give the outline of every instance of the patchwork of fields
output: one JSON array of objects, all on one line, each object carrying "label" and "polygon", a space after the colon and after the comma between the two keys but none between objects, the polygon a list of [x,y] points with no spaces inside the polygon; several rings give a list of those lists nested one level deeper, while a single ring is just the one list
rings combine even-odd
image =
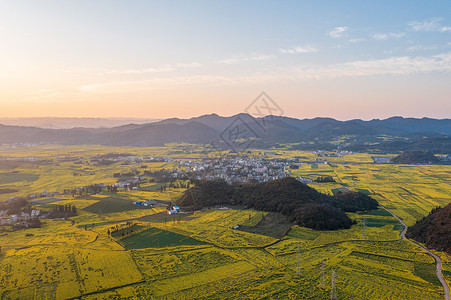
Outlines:
[{"label": "patchwork of fields", "polygon": [[[78,198],[67,195],[50,199],[41,199],[33,205],[39,209],[49,209],[55,204],[76,204],[79,214],[69,220],[45,220],[42,228],[0,232],[0,299],[67,299],[79,297],[83,299],[127,298],[192,299],[222,298],[273,299],[325,299],[330,297],[331,272],[335,270],[338,295],[342,299],[443,299],[443,290],[435,275],[435,264],[433,259],[413,244],[400,240],[399,234],[401,227],[395,218],[381,209],[362,214],[356,213],[348,214],[358,223],[348,230],[315,231],[294,225],[284,237],[278,228],[287,228],[287,220],[265,212],[243,209],[213,209],[175,216],[162,215],[166,207],[142,208],[132,205],[133,201],[144,199],[176,200],[184,189],[172,188],[162,192],[158,187],[145,191],[121,191],[114,195],[108,193]],[[330,175],[336,183],[313,183],[309,185],[322,192],[332,194],[332,189],[344,187],[368,193],[410,225],[425,215],[436,206],[451,203],[451,166],[419,165],[374,165],[368,153],[330,158],[329,163],[312,165],[316,158],[312,153],[296,151],[280,151],[267,155],[277,157],[301,156],[307,158],[291,174],[309,179]],[[0,200],[15,196],[38,193],[44,190],[57,191],[93,183],[115,183],[112,173],[129,171],[140,166],[117,163],[106,166],[76,165],[72,162],[57,163],[32,167],[28,164],[0,164],[0,188],[18,190],[11,194],[0,194]],[[47,148],[41,147],[0,152],[1,157],[38,156],[45,159],[61,156],[91,157],[99,153],[126,152],[141,155],[168,155],[175,147],[156,148],[70,147]],[[444,276],[451,281],[451,257],[440,252],[444,265]],[[149,169],[174,167],[156,162],[147,164]],[[194,150],[190,157],[201,157]],[[83,174],[74,177],[73,172]],[[255,151],[256,156],[263,151]]]}]

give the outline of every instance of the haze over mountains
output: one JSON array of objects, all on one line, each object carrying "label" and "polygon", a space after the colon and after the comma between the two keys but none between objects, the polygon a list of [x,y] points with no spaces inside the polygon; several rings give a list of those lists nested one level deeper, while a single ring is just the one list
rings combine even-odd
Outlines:
[{"label": "haze over mountains", "polygon": [[31,126],[50,129],[70,129],[76,127],[99,128],[107,128],[124,125],[132,123],[141,124],[149,123],[159,121],[159,119],[145,118],[97,118],[57,117],[38,117],[6,118],[0,118],[0,124],[19,126]]},{"label": "haze over mountains", "polygon": [[121,146],[162,146],[167,143],[176,142],[182,142],[198,144],[208,144],[213,143],[219,147],[226,146],[228,140],[237,138],[251,141],[249,145],[255,148],[267,148],[284,144],[291,144],[292,149],[336,149],[338,145],[343,149],[358,151],[362,150],[373,151],[429,150],[435,153],[448,153],[451,148],[451,119],[411,118],[394,117],[382,120],[377,119],[369,121],[358,120],[340,121],[330,118],[299,119],[280,116],[267,116],[263,118],[254,118],[247,114],[240,114],[228,117],[223,117],[216,114],[212,114],[186,119],[171,118],[155,122],[140,124],[130,124],[107,128],[89,128],[89,126],[97,127],[101,124],[113,124],[120,121],[112,118],[109,122],[86,121],[86,126],[67,129],[54,129],[25,126],[0,125],[0,143],[6,144],[15,143],[61,144],[66,145],[93,144]]}]

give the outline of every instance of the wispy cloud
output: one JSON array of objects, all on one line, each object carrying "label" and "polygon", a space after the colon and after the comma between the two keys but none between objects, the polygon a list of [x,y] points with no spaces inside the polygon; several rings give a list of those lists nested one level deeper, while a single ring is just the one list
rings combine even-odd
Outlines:
[{"label": "wispy cloud", "polygon": [[279,53],[280,52],[284,54],[288,54],[305,53],[311,53],[319,51],[314,47],[308,44],[307,45],[301,46],[296,46],[289,48],[283,49],[279,49]]},{"label": "wispy cloud", "polygon": [[349,42],[352,43],[357,43],[361,42],[366,41],[366,39],[360,38],[352,38],[354,39],[349,39]]},{"label": "wispy cloud", "polygon": [[406,33],[374,33],[376,34],[372,34],[371,36],[373,39],[381,41],[391,39],[399,39],[406,35],[404,34]]},{"label": "wispy cloud", "polygon": [[334,38],[338,38],[344,36],[346,31],[348,31],[349,28],[345,26],[341,26],[343,27],[336,27],[328,33],[329,36]]},{"label": "wispy cloud", "polygon": [[323,80],[347,77],[358,77],[421,74],[433,72],[451,72],[451,52],[432,56],[410,56],[392,57],[384,59],[375,59],[354,61],[338,64],[322,66],[302,66],[285,68],[282,73],[280,69],[275,72],[267,74],[256,73],[245,76],[235,75],[226,76],[212,75],[200,75],[153,78],[149,79],[103,82],[88,84],[79,87],[78,90],[85,93],[103,93],[134,92],[144,90],[166,89],[181,85],[192,86],[224,86],[257,85],[278,82],[282,82],[313,79]]},{"label": "wispy cloud", "polygon": [[137,74],[158,73],[163,73],[172,72],[176,70],[175,66],[169,65],[164,65],[166,66],[158,67],[152,67],[133,69],[127,69],[109,70],[105,70],[99,73],[106,74]]},{"label": "wispy cloud", "polygon": [[418,51],[433,50],[437,49],[437,46],[433,45],[427,45],[417,44],[419,45],[414,45],[407,48],[408,51]]},{"label": "wispy cloud", "polygon": [[160,73],[167,73],[176,71],[183,68],[192,68],[201,67],[202,64],[195,62],[191,63],[168,64],[160,66],[152,67],[135,68],[121,69],[116,69],[94,68],[83,68],[63,70],[63,72],[68,73],[96,73],[102,75],[112,75],[119,74],[132,75]]},{"label": "wispy cloud", "polygon": [[432,18],[422,21],[415,21],[411,22],[408,24],[412,30],[417,31],[438,32],[451,32],[451,26],[444,26],[440,24],[443,20],[442,18]]},{"label": "wispy cloud", "polygon": [[226,86],[249,85],[261,84],[269,82],[273,82],[279,80],[288,80],[294,78],[287,75],[273,74],[264,75],[260,74],[254,74],[256,75],[242,76],[229,76],[207,75],[198,75],[173,77],[157,78],[141,80],[133,80],[96,83],[83,85],[78,88],[79,91],[87,93],[106,93],[129,92],[134,92],[144,90],[150,90],[171,88],[182,85],[193,86],[199,85],[200,86]]},{"label": "wispy cloud", "polygon": [[56,90],[52,89],[41,89],[35,92],[31,93],[30,93],[25,96],[24,96],[22,100],[31,101],[43,101],[55,99],[62,96],[62,93]]},{"label": "wispy cloud", "polygon": [[252,61],[262,61],[271,59],[275,57],[273,54],[266,54],[256,53],[254,52],[249,55],[245,55],[243,54],[237,55],[227,58],[220,59],[216,61],[216,63],[223,64],[235,64]]},{"label": "wispy cloud", "polygon": [[400,57],[393,57],[385,59],[363,60],[328,66],[322,67],[306,67],[298,69],[298,78],[303,79],[308,79],[312,78],[321,79],[345,77],[360,77],[369,76],[392,75],[404,75],[420,73],[439,72],[451,72],[451,52],[428,57],[417,56],[419,57],[404,56]]}]

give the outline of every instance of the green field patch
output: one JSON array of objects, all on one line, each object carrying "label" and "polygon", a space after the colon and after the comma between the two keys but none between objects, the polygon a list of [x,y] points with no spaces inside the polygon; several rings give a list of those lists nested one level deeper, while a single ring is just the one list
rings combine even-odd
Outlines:
[{"label": "green field patch", "polygon": [[311,167],[313,169],[318,169],[318,165],[316,164],[312,164]]},{"label": "green field patch", "polygon": [[392,215],[387,211],[383,209],[379,209],[375,210],[372,210],[367,212],[361,213],[360,214],[370,215],[377,216],[385,216],[392,217]]},{"label": "green field patch", "polygon": [[436,274],[436,267],[435,263],[428,263],[416,261],[414,263],[414,274],[422,279],[431,283],[438,286],[442,286]]},{"label": "green field patch", "polygon": [[77,228],[92,228],[94,227],[106,225],[111,223],[107,222],[100,222],[98,223],[89,223],[81,225],[78,225]]},{"label": "green field patch", "polygon": [[127,235],[134,234],[132,233],[137,232],[145,228],[144,226],[140,226],[140,225],[135,224],[130,226],[116,230],[114,230],[111,232],[111,236],[115,238],[118,238],[123,237]]},{"label": "green field patch", "polygon": [[293,225],[293,223],[289,221],[288,217],[282,214],[278,213],[271,212],[263,217],[255,226],[239,225],[238,230],[256,234],[264,235],[280,239],[290,230]]},{"label": "green field patch", "polygon": [[152,227],[139,233],[124,238],[120,240],[121,245],[127,250],[132,249],[157,248],[174,246],[185,245],[206,245],[206,243],[193,239],[189,237],[168,231]]},{"label": "green field patch", "polygon": [[400,224],[396,225],[394,225],[393,228],[393,230],[400,231],[402,231],[404,228],[404,226]]},{"label": "green field patch", "polygon": [[139,190],[146,191],[150,191],[155,192],[159,191],[161,187],[166,186],[166,183],[158,183],[156,184],[144,187],[140,187],[142,188]]},{"label": "green field patch", "polygon": [[317,238],[320,234],[316,233],[313,231],[308,230],[299,228],[294,229],[292,228],[288,233],[287,235],[291,237],[300,239],[305,240],[309,240],[311,241]]},{"label": "green field patch", "polygon": [[56,202],[65,200],[69,200],[67,199],[66,199],[50,197],[51,198],[44,198],[32,201],[31,202],[31,203],[36,204],[47,204]]},{"label": "green field patch", "polygon": [[399,225],[399,221],[393,218],[394,219],[382,219],[370,218],[366,218],[366,226],[369,227],[376,227],[376,228],[385,226],[386,225]]},{"label": "green field patch", "polygon": [[367,195],[371,195],[372,193],[366,189],[356,189],[357,191],[363,194]]},{"label": "green field patch", "polygon": [[9,173],[0,173],[0,182],[3,184],[13,183],[18,182],[27,181],[31,182],[36,181],[40,177],[39,175],[31,174],[26,174],[7,172]]},{"label": "green field patch", "polygon": [[99,202],[93,204],[83,209],[83,210],[88,212],[102,214],[118,212],[137,209],[142,209],[145,207],[134,205],[132,201],[128,199],[125,199],[117,197],[112,197],[98,198],[90,197],[89,199],[95,200],[99,200]]},{"label": "green field patch", "polygon": [[413,217],[414,219],[419,220],[423,218],[426,214],[424,214],[424,215],[418,212],[418,209],[409,208],[405,208],[404,211],[405,211]]},{"label": "green field patch", "polygon": [[337,193],[341,192],[344,193],[349,191],[349,189],[345,187],[341,187],[337,188],[331,189],[331,191],[335,197],[337,194]]}]

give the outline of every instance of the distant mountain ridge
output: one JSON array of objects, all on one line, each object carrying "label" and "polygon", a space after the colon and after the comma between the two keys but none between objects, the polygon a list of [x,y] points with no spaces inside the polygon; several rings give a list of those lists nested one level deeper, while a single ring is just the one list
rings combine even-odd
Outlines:
[{"label": "distant mountain ridge", "polygon": [[358,120],[340,121],[330,118],[299,119],[281,116],[268,116],[261,118],[254,118],[247,114],[243,113],[233,116],[225,117],[214,114],[204,115],[188,119],[171,118],[155,122],[140,124],[131,123],[109,128],[89,128],[84,126],[68,129],[52,129],[27,126],[0,125],[0,144],[21,143],[59,144],[68,145],[91,144],[123,146],[162,146],[167,143],[180,142],[199,144],[208,144],[213,143],[220,147],[227,147],[226,139],[234,136],[233,130],[240,128],[240,136],[235,138],[252,139],[252,147],[259,148],[268,148],[283,144],[292,144],[292,149],[317,149],[330,150],[338,147],[355,151],[375,151],[380,148],[389,151],[409,150],[411,146],[417,147],[413,150],[429,150],[435,153],[449,153],[451,142],[451,119],[411,118],[394,117],[383,120],[374,120],[368,121]]}]

